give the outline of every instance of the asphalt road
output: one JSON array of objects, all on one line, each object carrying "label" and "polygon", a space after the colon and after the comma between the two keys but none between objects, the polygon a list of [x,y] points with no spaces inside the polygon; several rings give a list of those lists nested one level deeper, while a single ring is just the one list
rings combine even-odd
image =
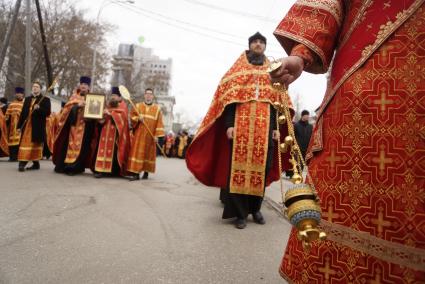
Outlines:
[{"label": "asphalt road", "polygon": [[232,223],[221,219],[222,206],[218,200],[219,190],[202,186],[191,176],[182,160],[158,158],[157,173],[148,180],[131,182],[118,178],[95,179],[90,173],[73,177],[54,173],[51,161],[42,161],[40,171],[19,173],[16,164],[0,158],[0,283],[234,283],[285,283],[278,274],[278,269],[291,226],[265,203],[262,211],[268,223],[263,226],[250,222],[245,230],[235,229]]}]

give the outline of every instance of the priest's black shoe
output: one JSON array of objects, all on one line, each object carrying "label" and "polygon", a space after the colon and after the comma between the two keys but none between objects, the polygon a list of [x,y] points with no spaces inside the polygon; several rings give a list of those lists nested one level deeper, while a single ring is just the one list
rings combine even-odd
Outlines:
[{"label": "priest's black shoe", "polygon": [[258,224],[261,224],[262,225],[266,223],[266,222],[261,212],[259,211],[255,213],[253,213],[253,217],[254,221]]},{"label": "priest's black shoe", "polygon": [[103,176],[103,174],[101,173],[96,172],[95,174],[94,172],[94,177],[97,178],[102,178]]},{"label": "priest's black shoe", "polygon": [[40,165],[39,162],[33,162],[32,166],[31,166],[25,169],[28,170],[38,170],[40,169]]},{"label": "priest's black shoe", "polygon": [[20,161],[18,165],[18,169],[20,172],[24,172],[25,171],[25,167],[27,163],[28,162],[24,162]]},{"label": "priest's black shoe", "polygon": [[239,229],[243,229],[247,226],[246,219],[238,218],[237,219],[235,223],[235,227]]},{"label": "priest's black shoe", "polygon": [[129,181],[135,181],[140,179],[140,176],[137,174],[133,175],[128,177]]},{"label": "priest's black shoe", "polygon": [[144,172],[143,177],[142,175],[142,179],[147,180],[145,179],[149,179],[148,178],[149,173],[148,172]]}]

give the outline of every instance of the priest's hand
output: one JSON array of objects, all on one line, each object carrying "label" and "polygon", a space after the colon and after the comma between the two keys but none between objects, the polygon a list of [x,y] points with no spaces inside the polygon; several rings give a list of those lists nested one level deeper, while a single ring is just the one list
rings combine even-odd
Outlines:
[{"label": "priest's hand", "polygon": [[111,114],[108,109],[104,109],[103,114],[106,115],[111,115]]},{"label": "priest's hand", "polygon": [[84,107],[85,105],[85,101],[81,100],[83,101],[79,101],[78,104],[79,107]]},{"label": "priest's hand", "polygon": [[278,130],[273,130],[272,135],[272,139],[277,141],[279,138],[279,134]]},{"label": "priest's hand", "polygon": [[33,108],[35,110],[41,109],[39,108],[41,107],[37,104],[35,104]]},{"label": "priest's hand", "polygon": [[295,56],[290,56],[280,59],[282,63],[279,69],[276,70],[270,74],[273,83],[279,83],[283,84],[287,87],[298,78],[301,74],[304,68],[304,61],[301,57]]},{"label": "priest's hand", "polygon": [[234,127],[229,127],[226,132],[227,138],[230,140],[234,138]]},{"label": "priest's hand", "polygon": [[139,118],[139,122],[143,122],[143,115],[140,115]]}]

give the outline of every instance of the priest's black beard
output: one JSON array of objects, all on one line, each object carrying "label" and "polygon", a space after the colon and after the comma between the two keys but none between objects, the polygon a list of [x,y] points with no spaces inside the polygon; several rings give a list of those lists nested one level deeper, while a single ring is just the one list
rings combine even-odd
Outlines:
[{"label": "priest's black beard", "polygon": [[250,64],[254,65],[258,65],[259,66],[264,64],[264,60],[265,58],[264,54],[259,55],[253,52],[249,51],[248,52],[247,57]]}]

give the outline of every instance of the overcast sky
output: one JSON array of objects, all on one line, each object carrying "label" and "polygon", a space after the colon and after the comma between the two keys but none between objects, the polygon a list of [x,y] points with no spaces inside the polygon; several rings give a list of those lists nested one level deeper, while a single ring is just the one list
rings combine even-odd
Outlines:
[{"label": "overcast sky", "polygon": [[[108,35],[111,51],[115,52],[119,43],[137,43],[140,36],[146,37],[143,46],[153,48],[155,53],[163,58],[171,57],[173,61],[171,95],[176,97],[176,111],[188,113],[190,119],[197,120],[204,116],[207,110],[217,86],[221,78],[247,46],[248,37],[258,31],[265,35],[268,41],[266,55],[278,58],[286,55],[272,34],[278,24],[295,0],[217,0],[213,1],[201,0],[134,0],[135,4],[123,6],[115,3],[108,4],[103,8],[100,18],[101,22],[110,22],[117,27],[116,31]],[[326,82],[324,75],[303,74],[290,88],[290,94],[300,93],[303,108],[313,110],[319,106],[324,94]],[[99,9],[105,1],[101,0],[79,1],[80,7],[88,10],[87,17],[96,18]]]}]

